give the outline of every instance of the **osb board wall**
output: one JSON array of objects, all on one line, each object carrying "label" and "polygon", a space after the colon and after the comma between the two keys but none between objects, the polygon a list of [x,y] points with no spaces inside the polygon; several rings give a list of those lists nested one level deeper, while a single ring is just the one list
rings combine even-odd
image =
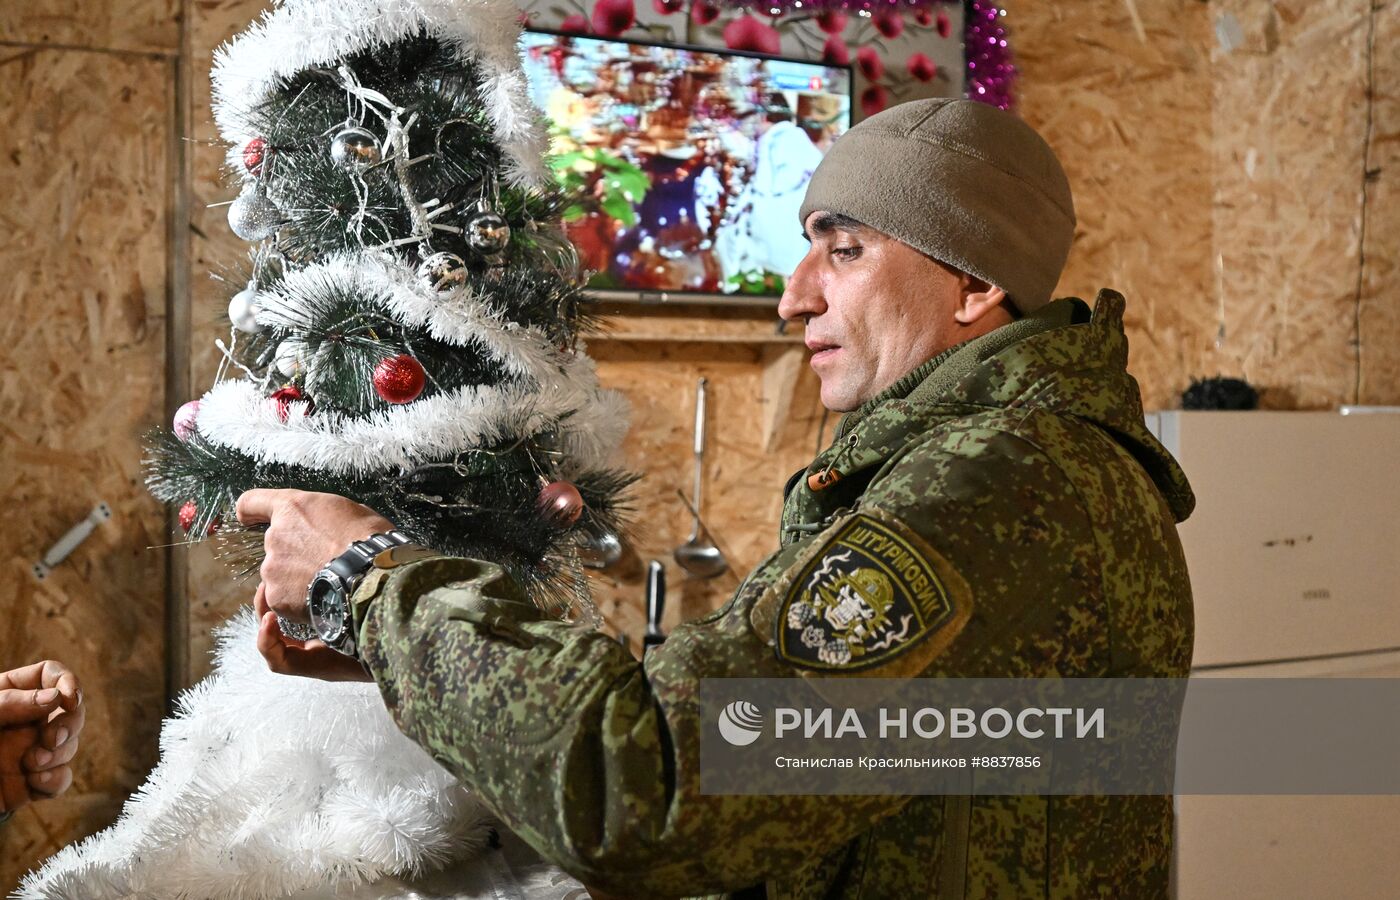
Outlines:
[{"label": "osb board wall", "polygon": [[[90,35],[93,49],[44,47],[14,42],[6,21],[0,56],[0,192],[5,239],[0,245],[0,424],[0,505],[10,516],[5,564],[0,569],[0,670],[54,657],[75,670],[85,691],[86,722],[71,789],[59,800],[29,805],[0,831],[0,895],[8,892],[24,872],[63,846],[107,825],[155,761],[157,728],[165,708],[165,617],[164,550],[153,549],[166,542],[163,510],[146,493],[140,479],[140,432],[163,419],[167,203],[172,188],[167,153],[171,141],[172,61],[154,55],[106,52],[104,30],[88,35],[77,25],[63,30],[64,41],[80,43]],[[102,500],[114,514],[41,583],[31,576],[31,565]]]},{"label": "osb board wall", "polygon": [[1366,181],[1361,298],[1358,320],[1360,369],[1357,398],[1362,403],[1400,403],[1400,276],[1400,51],[1400,4],[1392,2],[1370,12],[1370,36],[1368,40],[1373,101],[1369,140],[1363,164],[1370,176]]},{"label": "osb board wall", "polygon": [[1055,149],[1071,182],[1078,222],[1075,241],[1055,294],[1079,296],[1091,302],[1101,286],[1124,293],[1131,351],[1130,364],[1151,406],[1169,405],[1184,376],[1199,369],[1200,341],[1197,320],[1210,295],[1210,89],[1208,12],[1198,0],[1163,0],[1136,4],[1146,40],[1137,38],[1129,5],[1122,0],[1090,0],[1072,5],[1031,3],[1013,5],[1007,18],[1020,75],[1021,114]]},{"label": "osb board wall", "polygon": [[[1022,115],[1045,135],[1065,164],[1075,193],[1079,222],[1075,245],[1056,293],[1090,297],[1103,285],[1126,294],[1132,369],[1150,407],[1172,407],[1192,376],[1223,374],[1244,378],[1263,389],[1262,403],[1273,408],[1326,408],[1348,402],[1400,403],[1400,363],[1395,345],[1400,287],[1394,251],[1400,220],[1392,202],[1397,154],[1400,10],[1394,3],[1372,8],[1368,0],[1210,0],[1095,0],[1074,4],[1014,4],[1009,18],[1021,73]],[[1362,267],[1363,169],[1376,173],[1366,186],[1364,276]],[[1367,104],[1367,84],[1373,80],[1374,104]]]}]

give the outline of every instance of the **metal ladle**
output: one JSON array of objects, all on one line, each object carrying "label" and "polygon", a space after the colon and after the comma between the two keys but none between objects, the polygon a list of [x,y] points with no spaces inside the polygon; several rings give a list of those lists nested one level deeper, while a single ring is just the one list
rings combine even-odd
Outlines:
[{"label": "metal ladle", "polygon": [[623,555],[623,549],[619,538],[611,529],[596,535],[589,535],[579,541],[580,561],[587,567],[597,569],[606,569],[617,563]]},{"label": "metal ladle", "polygon": [[695,462],[694,485],[693,528],[688,540],[674,550],[673,556],[678,565],[691,574],[703,578],[717,577],[728,569],[728,564],[719,548],[712,541],[700,518],[702,500],[706,394],[707,379],[701,377],[697,386],[694,448]]}]

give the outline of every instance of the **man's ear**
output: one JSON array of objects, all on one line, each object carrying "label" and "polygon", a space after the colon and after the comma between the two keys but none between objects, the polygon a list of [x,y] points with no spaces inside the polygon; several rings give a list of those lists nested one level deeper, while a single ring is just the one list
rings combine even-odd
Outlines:
[{"label": "man's ear", "polygon": [[960,279],[961,301],[954,314],[955,320],[961,324],[967,325],[972,324],[998,309],[1006,310],[1009,315],[1009,302],[1005,290],[968,273],[962,273]]}]

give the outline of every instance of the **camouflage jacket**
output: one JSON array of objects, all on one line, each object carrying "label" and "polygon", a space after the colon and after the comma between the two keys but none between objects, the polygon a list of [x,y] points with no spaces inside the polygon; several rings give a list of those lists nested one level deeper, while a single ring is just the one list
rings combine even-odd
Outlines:
[{"label": "camouflage jacket", "polygon": [[[835,898],[1165,897],[1172,830],[1171,797],[959,796],[713,796],[699,793],[697,683],[706,677],[791,677],[815,673],[938,676],[1185,676],[1191,655],[1192,615],[1186,567],[1174,524],[1189,516],[1195,499],[1177,463],[1145,429],[1137,382],[1127,374],[1122,296],[1105,289],[1092,313],[1083,301],[1068,297],[980,338],[947,350],[841,421],[835,441],[789,483],[779,547],[714,614],[679,627],[641,663],[605,635],[542,619],[518,587],[491,563],[439,555],[371,574],[352,598],[362,653],[396,722],[543,855],[591,886],[626,897],[724,896],[801,900]],[[858,533],[913,553],[902,601],[912,609],[933,578],[949,603],[920,609],[916,627],[895,639],[812,631],[799,572]]]}]

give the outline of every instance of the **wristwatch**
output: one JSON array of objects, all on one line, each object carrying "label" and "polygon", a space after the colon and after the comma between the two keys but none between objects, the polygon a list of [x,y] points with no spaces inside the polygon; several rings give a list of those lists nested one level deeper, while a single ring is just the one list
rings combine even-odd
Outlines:
[{"label": "wristwatch", "polygon": [[375,533],[365,540],[352,542],[344,553],[334,559],[318,572],[309,586],[307,596],[307,610],[311,623],[317,634],[329,647],[349,656],[357,656],[353,621],[350,608],[350,599],[379,554],[392,548],[414,543],[400,532],[393,530],[386,533]]}]

